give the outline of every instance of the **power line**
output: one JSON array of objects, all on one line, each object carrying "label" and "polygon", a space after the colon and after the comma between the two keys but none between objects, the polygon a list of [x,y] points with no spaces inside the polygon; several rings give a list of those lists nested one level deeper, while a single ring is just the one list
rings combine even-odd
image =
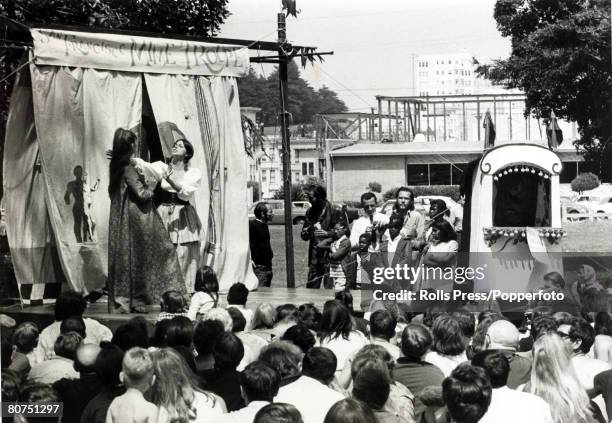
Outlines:
[{"label": "power line", "polygon": [[330,78],[332,80],[352,94],[354,96],[370,107],[373,105],[351,89],[339,81],[327,72],[320,66],[317,64],[313,62],[314,67],[315,67]]}]

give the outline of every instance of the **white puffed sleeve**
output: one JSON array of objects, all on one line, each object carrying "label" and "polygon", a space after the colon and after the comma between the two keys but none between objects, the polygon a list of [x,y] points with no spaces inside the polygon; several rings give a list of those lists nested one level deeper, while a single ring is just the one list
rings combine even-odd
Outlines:
[{"label": "white puffed sleeve", "polygon": [[199,189],[201,183],[202,175],[201,171],[194,167],[190,167],[185,173],[182,182],[182,187],[181,191],[177,193],[178,198],[184,201],[189,201],[193,195],[193,193]]}]

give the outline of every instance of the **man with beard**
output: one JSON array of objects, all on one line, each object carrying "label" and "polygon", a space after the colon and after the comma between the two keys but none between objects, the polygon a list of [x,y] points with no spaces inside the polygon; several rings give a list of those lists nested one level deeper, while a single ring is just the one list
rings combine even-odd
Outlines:
[{"label": "man with beard", "polygon": [[312,206],[306,211],[304,225],[301,232],[301,238],[305,241],[309,241],[308,260],[308,280],[306,286],[308,288],[319,289],[322,281],[325,289],[332,288],[332,282],[329,276],[329,264],[328,249],[324,248],[318,248],[319,242],[323,247],[328,239],[332,239],[334,225],[339,222],[344,222],[345,227],[348,227],[348,218],[341,206],[335,205],[328,201],[326,197],[326,190],[321,186],[316,185],[308,187],[304,190]]},{"label": "man with beard", "polygon": [[404,223],[400,234],[405,238],[413,240],[423,240],[425,233],[425,218],[420,213],[415,211],[414,202],[414,194],[412,190],[407,187],[401,187],[397,190],[396,197],[396,203],[393,209],[393,213],[402,217]]}]

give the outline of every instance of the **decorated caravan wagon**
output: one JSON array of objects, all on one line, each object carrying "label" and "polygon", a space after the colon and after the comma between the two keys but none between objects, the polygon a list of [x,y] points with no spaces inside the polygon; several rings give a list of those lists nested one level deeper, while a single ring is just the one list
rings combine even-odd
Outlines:
[{"label": "decorated caravan wagon", "polygon": [[497,146],[485,152],[473,174],[472,185],[470,229],[470,265],[486,266],[485,279],[476,283],[475,290],[499,289],[504,292],[527,292],[534,291],[541,287],[543,274],[553,271],[562,273],[561,244],[564,234],[561,224],[559,175],[563,165],[555,151],[542,145],[529,143],[511,143]]}]

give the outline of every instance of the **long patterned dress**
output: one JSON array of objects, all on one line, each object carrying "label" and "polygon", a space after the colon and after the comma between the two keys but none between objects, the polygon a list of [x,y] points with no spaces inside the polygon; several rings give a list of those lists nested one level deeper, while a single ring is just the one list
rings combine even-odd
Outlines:
[{"label": "long patterned dress", "polygon": [[109,288],[114,290],[115,301],[127,308],[131,290],[132,306],[145,306],[158,302],[162,293],[168,290],[176,290],[184,294],[185,286],[175,249],[153,202],[153,190],[146,186],[144,178],[130,165],[125,168],[120,190],[111,197],[111,204],[109,228],[108,269]]}]

